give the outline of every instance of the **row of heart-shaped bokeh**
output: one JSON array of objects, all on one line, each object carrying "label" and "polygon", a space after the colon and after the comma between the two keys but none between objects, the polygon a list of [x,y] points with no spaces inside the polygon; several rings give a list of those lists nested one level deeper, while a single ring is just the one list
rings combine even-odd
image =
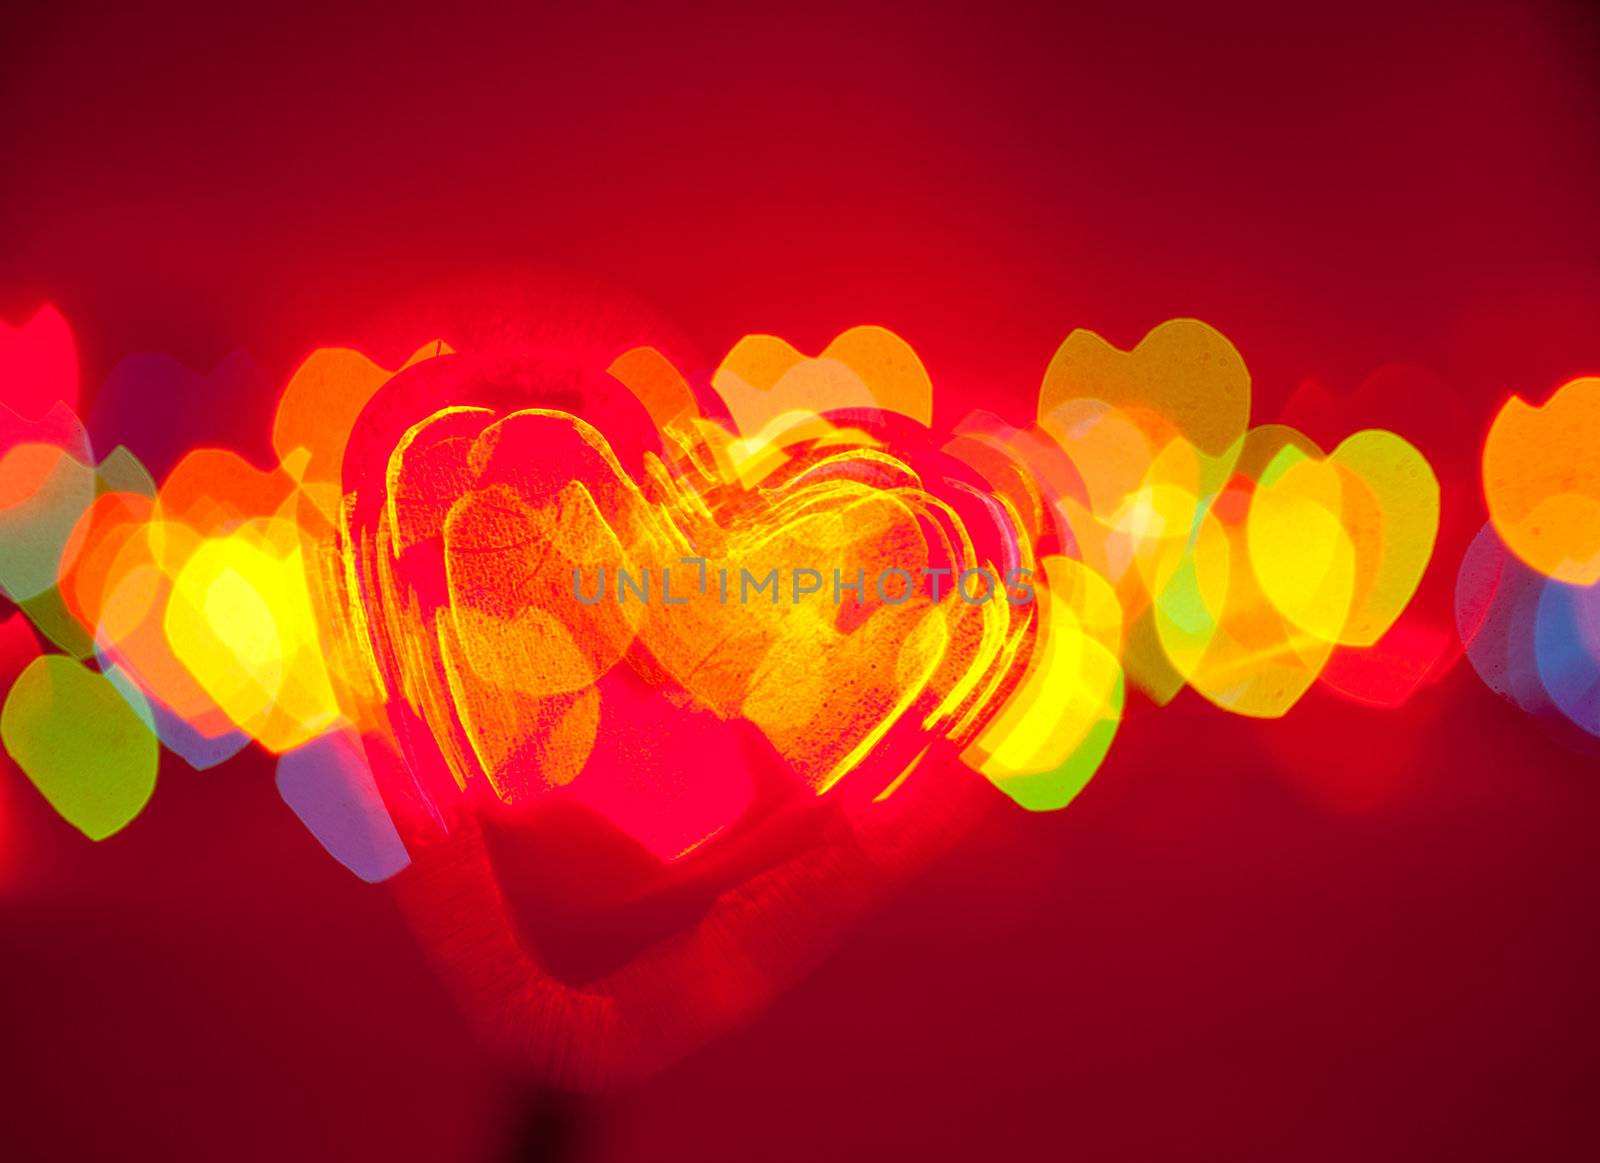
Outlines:
[{"label": "row of heart-shaped bokeh", "polygon": [[[643,406],[661,433],[660,486],[706,529],[733,528],[776,482],[841,458],[891,474],[876,490],[904,499],[922,482],[873,419],[888,416],[979,481],[974,512],[991,512],[1010,540],[987,565],[1031,564],[1040,584],[1035,604],[992,617],[953,604],[887,636],[856,632],[850,672],[893,648],[887,710],[830,751],[819,740],[822,701],[844,672],[820,674],[810,703],[754,665],[712,689],[698,660],[676,676],[702,705],[753,721],[811,789],[822,794],[864,758],[931,683],[920,725],[956,742],[963,760],[1026,808],[1062,807],[1100,766],[1122,717],[1125,683],[1162,705],[1187,686],[1223,710],[1259,718],[1285,715],[1316,681],[1369,704],[1397,707],[1465,653],[1487,684],[1579,741],[1600,736],[1600,378],[1569,382],[1539,409],[1511,398],[1492,423],[1481,459],[1488,518],[1453,578],[1454,625],[1406,610],[1430,565],[1440,518],[1440,486],[1428,461],[1401,433],[1363,428],[1328,450],[1281,423],[1250,427],[1250,378],[1235,348],[1205,324],[1181,319],[1158,327],[1128,353],[1085,331],[1072,332],[1051,362],[1026,427],[980,412],[934,434],[932,383],[913,350],[881,327],[852,328],[811,359],[771,336],[742,339],[698,393],[653,349],[622,352],[608,370]],[[467,759],[450,770],[463,794],[481,771],[500,799],[579,788],[594,729],[571,749],[582,694],[641,637],[658,658],[671,658],[671,631],[628,622],[604,661],[561,670],[556,643],[577,635],[582,608],[519,619],[458,604],[443,627],[378,611],[351,546],[344,455],[362,408],[396,373],[347,348],[316,350],[282,388],[271,428],[274,466],[261,471],[227,448],[189,448],[157,483],[128,448],[94,449],[78,413],[78,359],[68,323],[48,305],[21,327],[0,327],[0,588],[17,609],[0,627],[0,732],[7,752],[63,817],[96,840],[123,828],[152,796],[161,746],[203,770],[255,743],[277,756],[281,796],[334,856],[368,881],[389,877],[410,859],[373,773],[375,755],[397,761],[391,711],[407,699],[447,753],[449,724],[463,723]],[[374,662],[378,638],[392,659],[454,636],[475,671],[506,690],[511,719],[557,699],[533,780],[507,778],[506,755],[528,767],[529,739],[489,732],[451,674],[438,691]],[[665,860],[687,851],[713,823],[664,834],[617,810],[611,816]],[[387,533],[400,553],[395,494],[409,486],[400,449],[391,463]],[[437,524],[467,527],[491,487],[477,480],[478,508],[446,497]],[[794,620],[766,626],[763,650],[793,652]],[[839,626],[805,625],[833,657],[853,642]],[[437,415],[421,416],[402,442],[416,460],[425,445]],[[849,552],[881,535],[855,508]],[[406,367],[454,355],[438,340],[421,346]],[[802,508],[846,504],[835,487],[797,502]],[[634,520],[613,510],[606,530]]]}]

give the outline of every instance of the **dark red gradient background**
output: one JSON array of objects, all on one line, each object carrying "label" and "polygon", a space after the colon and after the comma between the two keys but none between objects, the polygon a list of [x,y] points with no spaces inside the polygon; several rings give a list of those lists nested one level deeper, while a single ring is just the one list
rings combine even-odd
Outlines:
[{"label": "dark red gradient background", "polygon": [[[47,297],[76,325],[90,390],[124,353],[165,351],[204,372],[241,347],[279,384],[312,346],[346,341],[397,301],[481,272],[588,280],[651,304],[709,363],[745,331],[774,331],[812,349],[858,321],[895,327],[929,363],[945,424],[980,404],[1022,422],[1052,350],[1077,325],[1127,346],[1163,318],[1196,314],[1229,334],[1253,368],[1261,422],[1308,376],[1342,392],[1391,360],[1423,364],[1447,384],[1450,414],[1416,418],[1415,440],[1466,432],[1441,470],[1455,518],[1439,548],[1444,591],[1482,504],[1471,466],[1499,401],[1600,369],[1600,23],[1574,3],[1010,7],[973,4],[506,7],[381,3],[365,8],[35,4],[6,13],[0,73],[0,315],[18,323]],[[1363,708],[1318,689],[1285,721],[1261,724],[1221,715],[1186,694],[1164,712],[1136,706],[1103,771],[1070,810],[1044,817],[1001,812],[761,1019],[637,1092],[598,1101],[536,1091],[490,1064],[427,969],[389,897],[337,868],[281,802],[259,755],[201,776],[168,761],[152,805],[123,835],[93,846],[60,821],[12,767],[0,773],[0,1158],[317,1160],[1066,1158],[1279,1160],[1576,1159],[1599,1155],[1600,763],[1562,749],[1460,668],[1396,713]],[[209,439],[264,450],[260,402],[240,400]]]}]

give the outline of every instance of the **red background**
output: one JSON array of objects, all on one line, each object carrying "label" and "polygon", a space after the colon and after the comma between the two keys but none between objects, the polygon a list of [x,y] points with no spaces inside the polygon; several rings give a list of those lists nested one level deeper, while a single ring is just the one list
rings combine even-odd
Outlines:
[{"label": "red background", "polygon": [[[1015,9],[992,3],[469,10],[469,5],[148,9],[53,3],[11,13],[0,61],[0,316],[20,323],[43,298],[58,302],[79,335],[88,392],[129,351],[163,351],[204,372],[241,347],[279,384],[313,346],[346,340],[400,298],[476,272],[539,271],[592,280],[649,303],[711,361],[745,331],[775,331],[811,351],[858,321],[893,326],[928,362],[946,425],[977,404],[1025,422],[1046,360],[1071,327],[1090,326],[1125,347],[1166,317],[1195,314],[1228,333],[1253,369],[1260,422],[1308,375],[1343,391],[1389,360],[1421,363],[1445,380],[1455,410],[1438,423],[1471,435],[1440,474],[1467,530],[1482,512],[1471,464],[1498,402],[1600,368],[1599,25],[1577,5],[1403,5]],[[1137,706],[1099,776],[1067,812],[997,815],[760,1019],[634,1094],[588,1100],[534,1090],[489,1063],[432,977],[389,898],[332,863],[276,796],[268,760],[251,755],[203,776],[168,761],[151,807],[120,836],[93,846],[55,817],[15,769],[0,771],[0,1148],[4,1158],[345,1159],[985,1157],[1050,1153],[1093,1159],[1571,1159],[1597,1153],[1597,762],[1562,749],[1460,667],[1397,713],[1362,708],[1317,689],[1284,721],[1254,724],[1183,697],[1163,712]],[[243,402],[211,439],[264,448],[259,412]],[[1451,528],[1436,552],[1449,575],[1465,541]]]}]

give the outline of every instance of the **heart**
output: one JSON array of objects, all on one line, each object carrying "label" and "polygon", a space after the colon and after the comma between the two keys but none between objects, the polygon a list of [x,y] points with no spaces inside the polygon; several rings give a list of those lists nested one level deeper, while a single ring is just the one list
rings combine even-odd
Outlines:
[{"label": "heart", "polygon": [[[758,797],[747,772],[703,763],[696,749],[740,723],[761,733],[794,788],[818,794],[849,782],[854,796],[879,797],[936,740],[969,740],[1020,677],[1012,662],[1035,610],[1002,584],[1008,573],[1033,569],[1029,538],[956,462],[901,438],[898,447],[862,428],[788,433],[762,453],[763,473],[752,482],[734,464],[737,437],[724,428],[679,414],[660,436],[639,402],[614,381],[551,385],[548,408],[524,385],[509,393],[468,356],[444,355],[397,376],[370,404],[347,452],[348,530],[360,607],[392,719],[424,801],[442,811],[484,795],[514,808],[559,795],[584,803],[665,861],[681,856],[739,818]],[[642,733],[659,740],[649,778],[630,778],[606,753],[615,736]],[[616,446],[578,410],[624,434]]]}]

